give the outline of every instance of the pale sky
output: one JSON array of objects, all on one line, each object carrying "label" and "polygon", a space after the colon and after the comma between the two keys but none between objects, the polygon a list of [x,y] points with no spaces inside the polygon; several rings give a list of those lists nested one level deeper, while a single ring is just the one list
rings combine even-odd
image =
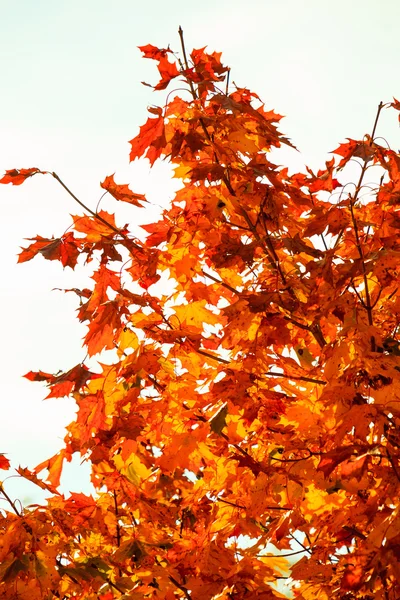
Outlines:
[{"label": "pale sky", "polygon": [[[117,183],[130,183],[133,190],[144,194],[156,205],[165,205],[174,193],[167,164],[150,170],[146,161],[129,164],[129,143],[147,118],[146,107],[150,104],[162,104],[164,96],[142,85],[141,81],[157,83],[156,63],[142,59],[137,46],[149,43],[179,51],[178,25],[183,28],[188,49],[208,46],[210,50],[223,51],[223,61],[232,68],[231,80],[256,92],[265,102],[267,107],[287,116],[280,125],[302,153],[278,153],[274,160],[298,170],[305,163],[317,171],[331,157],[328,153],[347,137],[360,138],[371,130],[378,103],[400,97],[398,24],[400,19],[400,0],[245,0],[188,2],[179,0],[142,2],[125,0],[0,0],[0,69],[2,84],[0,100],[0,170],[35,167],[56,171],[69,187],[94,210],[101,193],[99,182],[115,171]],[[1,324],[1,392],[0,448],[15,464],[32,468],[61,449],[64,427],[73,419],[74,405],[69,399],[43,401],[47,389],[21,378],[27,371],[40,369],[49,372],[69,369],[85,358],[80,342],[86,328],[75,319],[76,297],[51,289],[86,286],[83,271],[75,272],[41,258],[17,266],[15,260],[20,246],[26,246],[25,237],[60,235],[71,224],[69,214],[81,214],[81,210],[51,178],[36,176],[20,187],[0,186]],[[117,224],[150,222],[156,213],[156,206],[141,210],[106,200],[101,207],[117,214]],[[63,482],[63,491],[89,491],[86,468],[75,465],[67,469]],[[377,134],[389,138],[394,150],[400,148],[400,131],[393,111],[384,111]],[[44,495],[32,485],[12,479],[4,485],[11,495],[25,501],[40,501]]]}]

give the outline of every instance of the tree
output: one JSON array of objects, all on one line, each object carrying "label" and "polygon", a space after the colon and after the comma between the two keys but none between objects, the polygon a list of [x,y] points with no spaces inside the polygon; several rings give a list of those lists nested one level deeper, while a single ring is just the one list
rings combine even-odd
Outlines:
[{"label": "tree", "polygon": [[[10,508],[1,515],[0,598],[27,600],[141,598],[208,600],[282,599],[274,583],[292,577],[294,597],[305,600],[339,598],[396,599],[400,598],[400,432],[399,256],[400,155],[376,139],[377,122],[384,106],[400,111],[400,101],[379,105],[372,134],[340,144],[323,170],[292,174],[270,162],[268,151],[292,143],[276,128],[281,116],[265,108],[256,93],[229,84],[229,69],[221,64],[221,54],[198,49],[187,55],[181,30],[181,60],[169,48],[141,47],[145,58],[155,59],[161,78],[154,90],[164,90],[175,78],[188,92],[168,94],[164,107],[149,107],[149,118],[132,141],[130,158],[169,159],[182,186],[158,222],[142,227],[148,233],[139,241],[108,212],[88,209],[57,175],[36,168],[8,170],[0,182],[18,185],[37,174],[51,174],[86,211],[73,219],[73,227],[58,239],[36,236],[18,257],[21,263],[39,255],[73,269],[79,261],[95,265],[92,288],[67,290],[79,296],[78,318],[88,326],[84,341],[89,358],[111,349],[114,359],[91,370],[84,362],[58,374],[28,372],[28,380],[47,382],[50,397],[72,396],[78,405],[77,419],[68,426],[62,450],[34,469],[18,468],[18,474],[51,493],[46,505],[20,509],[2,484],[0,489]],[[95,498],[75,491],[66,499],[58,490],[63,463],[77,453],[91,462]],[[115,200],[131,203],[135,210],[145,206],[146,198],[107,176],[101,185]],[[352,186],[340,181],[350,160],[359,163],[359,181]],[[374,188],[364,186],[365,173],[376,166],[383,175]],[[0,467],[6,469],[9,463],[3,455]]]}]

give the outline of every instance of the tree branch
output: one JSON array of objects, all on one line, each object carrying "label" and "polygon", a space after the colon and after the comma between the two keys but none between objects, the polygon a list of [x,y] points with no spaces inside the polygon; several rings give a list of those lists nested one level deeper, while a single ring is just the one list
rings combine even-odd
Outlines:
[{"label": "tree branch", "polygon": [[328,383],[325,381],[308,377],[300,376],[296,376],[288,375],[281,373],[270,371],[269,372],[265,372],[264,375],[276,377],[285,378],[291,380],[297,380],[309,382],[314,383],[321,385],[325,385]]},{"label": "tree branch", "polygon": [[87,206],[75,196],[75,195],[66,185],[55,172],[48,173],[53,176],[74,200],[83,208],[88,212],[97,220],[101,222],[123,238],[127,240],[137,249],[142,250],[142,248],[137,244],[130,239],[122,232],[107,221],[102,217]]},{"label": "tree branch", "polygon": [[187,600],[192,600],[192,598],[189,592],[186,587],[181,584],[171,575],[169,575],[169,580],[179,589],[183,592]]},{"label": "tree branch", "polygon": [[2,482],[0,482],[0,492],[5,498],[10,505],[17,516],[21,517],[21,514],[18,509],[17,509],[15,504],[8,495],[5,491]]}]

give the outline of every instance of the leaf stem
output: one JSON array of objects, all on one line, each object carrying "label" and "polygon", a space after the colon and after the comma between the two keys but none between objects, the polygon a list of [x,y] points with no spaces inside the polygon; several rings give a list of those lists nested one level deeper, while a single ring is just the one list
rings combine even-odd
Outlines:
[{"label": "leaf stem", "polygon": [[0,493],[3,494],[3,495],[14,511],[17,516],[21,517],[21,514],[17,508],[15,504],[4,490],[3,483],[0,482]]},{"label": "leaf stem", "polygon": [[135,248],[141,250],[142,248],[130,239],[122,232],[86,205],[80,200],[77,197],[66,185],[61,179],[55,172],[48,173],[53,176],[74,200],[83,208],[88,212],[96,219],[101,222],[123,238],[128,240]]}]

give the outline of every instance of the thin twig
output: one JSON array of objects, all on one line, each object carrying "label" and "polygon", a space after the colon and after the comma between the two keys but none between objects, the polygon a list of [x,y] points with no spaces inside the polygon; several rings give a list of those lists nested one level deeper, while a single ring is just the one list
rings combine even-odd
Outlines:
[{"label": "thin twig", "polygon": [[390,463],[397,478],[400,482],[400,474],[388,449],[387,447],[386,449],[387,457]]},{"label": "thin twig", "polygon": [[275,558],[286,557],[304,553],[307,551],[305,550],[298,550],[300,551],[295,551],[290,553],[280,554],[259,554],[255,555],[256,557],[269,558]]},{"label": "thin twig", "polygon": [[223,358],[200,349],[195,349],[196,352],[204,356],[212,359],[225,364],[230,364],[231,361],[229,360],[223,359]]},{"label": "thin twig", "polygon": [[14,503],[5,491],[2,483],[0,481],[0,491],[6,499],[16,514],[17,516],[21,517],[21,513],[19,511],[16,507],[15,503]]},{"label": "thin twig", "polygon": [[121,594],[124,595],[124,590],[118,586],[118,585],[114,583],[108,578],[105,579],[108,584],[109,585],[116,590]]},{"label": "thin twig", "polygon": [[[350,201],[350,209],[352,221],[356,242],[356,244],[362,267],[362,273],[364,285],[365,295],[365,302],[362,303],[367,312],[368,324],[373,327],[373,321],[372,308],[368,282],[367,273],[365,262],[364,254],[359,235],[358,226],[356,218],[354,212],[354,204],[356,200],[356,196]],[[375,352],[375,340],[373,336],[371,336],[371,350]]]},{"label": "thin twig", "polygon": [[222,286],[229,290],[233,293],[240,296],[242,292],[240,292],[233,287],[221,280],[208,273],[206,273],[202,268],[202,273],[207,277],[216,283],[217,283]]},{"label": "thin twig", "polygon": [[308,548],[297,539],[294,535],[290,533],[290,537],[304,549],[304,551],[308,552],[311,556],[312,553],[312,550]]},{"label": "thin twig", "polygon": [[[356,202],[357,198],[362,186],[363,179],[368,168],[368,161],[364,161],[361,171],[358,183],[357,183],[354,195],[353,201]],[[371,134],[371,140],[373,141],[375,134],[381,111],[383,107],[383,102],[381,101],[378,106],[376,115],[375,120]],[[334,246],[334,250],[338,246],[345,230],[344,227],[339,233]]]},{"label": "thin twig", "polygon": [[127,240],[137,249],[142,250],[142,248],[130,239],[120,230],[115,227],[102,217],[87,206],[80,200],[76,196],[66,185],[55,172],[49,173],[52,175],[76,202],[96,219],[101,222],[123,238]]},{"label": "thin twig", "polygon": [[[218,502],[222,502],[231,506],[237,508],[244,510],[248,508],[244,506],[239,504],[234,503],[218,497],[217,500]],[[270,506],[266,506],[265,509],[268,510],[272,510],[285,511],[292,510],[292,508],[290,507]]]},{"label": "thin twig", "polygon": [[116,532],[117,542],[117,546],[120,547],[121,538],[120,531],[119,521],[118,516],[118,512],[117,495],[115,490],[113,491],[114,505],[116,520]]},{"label": "thin twig", "polygon": [[171,575],[169,575],[169,580],[179,589],[183,592],[187,600],[192,600],[192,598],[187,588],[181,584]]},{"label": "thin twig", "polygon": [[322,385],[326,385],[328,383],[325,381],[308,377],[300,376],[296,376],[288,375],[281,373],[269,371],[270,372],[265,372],[264,375],[276,377],[285,378],[291,380],[299,380],[318,384]]},{"label": "thin twig", "polygon": [[[181,43],[182,51],[183,56],[185,65],[187,71],[189,70],[189,66],[186,51],[184,40],[182,27],[180,25],[178,31]],[[197,94],[192,81],[190,79],[186,78],[186,79],[189,84],[193,98],[197,100]]]}]

